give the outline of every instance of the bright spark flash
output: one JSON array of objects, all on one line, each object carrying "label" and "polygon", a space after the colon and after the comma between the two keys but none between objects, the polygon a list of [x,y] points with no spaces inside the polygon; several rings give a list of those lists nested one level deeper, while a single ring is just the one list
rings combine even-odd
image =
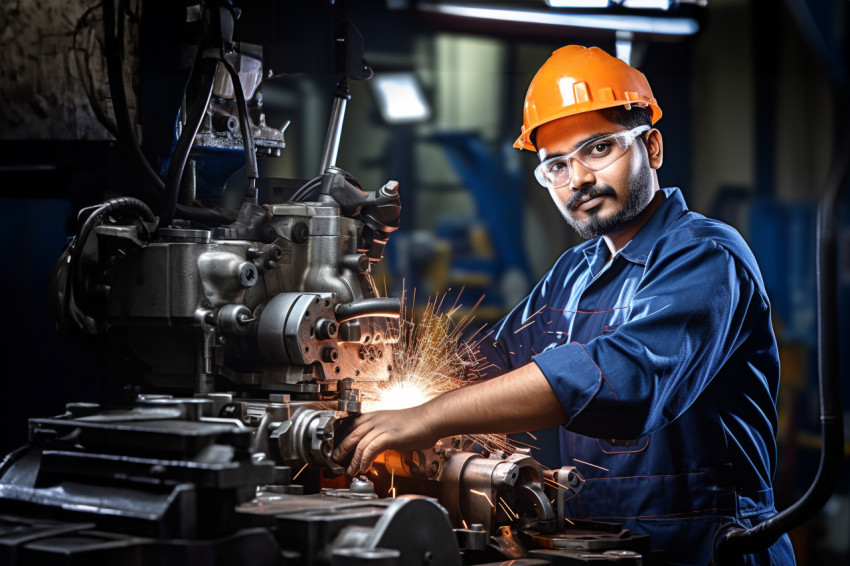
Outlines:
[{"label": "bright spark flash", "polygon": [[443,393],[468,384],[468,379],[478,377],[475,346],[462,339],[462,334],[472,320],[471,313],[458,318],[457,312],[460,307],[456,302],[447,312],[441,312],[443,301],[429,300],[417,322],[408,318],[406,311],[398,322],[398,343],[393,346],[392,369],[385,382],[378,383],[368,390],[362,390],[364,412],[379,410],[408,408],[418,406]]},{"label": "bright spark flash", "polygon": [[292,478],[292,480],[295,480],[304,470],[307,466],[309,464],[305,463],[302,467]]},{"label": "bright spark flash", "polygon": [[607,472],[609,471],[608,469],[598,465],[578,459],[579,458],[573,458],[573,461],[593,467]]},{"label": "bright spark flash", "polygon": [[519,515],[513,511],[505,500],[500,496],[499,499],[501,503],[504,507],[507,512],[508,512],[509,516],[513,516],[517,519],[519,519]]},{"label": "bright spark flash", "polygon": [[421,384],[416,383],[415,376],[413,382],[398,382],[389,384],[379,390],[379,395],[377,399],[369,403],[368,411],[381,410],[405,409],[420,405],[426,402],[431,398]]},{"label": "bright spark flash", "polygon": [[[392,348],[392,368],[385,381],[360,383],[363,412],[402,409],[418,406],[441,394],[474,383],[492,364],[486,365],[477,357],[479,344],[485,338],[477,337],[475,332],[466,340],[467,330],[473,319],[473,314],[483,297],[465,314],[460,313],[462,306],[457,301],[443,309],[443,299],[428,300],[422,312],[416,312],[414,291],[414,305],[410,310],[418,316],[408,316],[406,305],[398,322],[398,341]],[[513,453],[516,449],[504,434],[475,434],[466,437],[488,451]]]},{"label": "bright spark flash", "polygon": [[482,496],[486,498],[491,507],[495,507],[495,506],[489,496],[485,493],[477,490],[471,489],[470,488],[470,492],[477,495]]}]

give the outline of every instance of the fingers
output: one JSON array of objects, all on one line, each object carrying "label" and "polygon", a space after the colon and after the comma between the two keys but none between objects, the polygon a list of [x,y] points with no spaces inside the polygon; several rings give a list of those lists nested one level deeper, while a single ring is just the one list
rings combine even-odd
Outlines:
[{"label": "fingers", "polygon": [[369,415],[362,415],[353,421],[351,432],[340,442],[336,446],[332,454],[333,461],[341,462],[361,441],[367,434],[373,430],[374,426]]},{"label": "fingers", "polygon": [[369,467],[377,456],[386,449],[387,440],[387,436],[384,432],[376,430],[371,430],[357,446],[347,471],[347,475],[353,475],[365,472]]}]

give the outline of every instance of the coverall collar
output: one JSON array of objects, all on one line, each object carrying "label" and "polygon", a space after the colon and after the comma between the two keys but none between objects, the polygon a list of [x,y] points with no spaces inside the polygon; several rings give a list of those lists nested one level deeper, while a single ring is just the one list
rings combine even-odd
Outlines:
[{"label": "coverall collar", "polygon": [[[670,225],[674,223],[681,215],[689,211],[679,188],[673,187],[660,189],[665,195],[665,200],[641,229],[618,253],[627,260],[639,265],[645,266],[650,252],[660,237]],[[608,261],[610,252],[604,241],[600,236],[595,243],[583,251],[594,277]]]}]

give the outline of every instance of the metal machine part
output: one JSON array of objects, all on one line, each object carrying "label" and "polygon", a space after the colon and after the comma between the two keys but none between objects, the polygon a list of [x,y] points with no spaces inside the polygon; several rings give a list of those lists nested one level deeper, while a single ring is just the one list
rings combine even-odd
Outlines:
[{"label": "metal machine part", "polygon": [[[239,43],[239,50],[225,55],[237,72],[248,106],[249,123],[258,154],[278,156],[285,146],[284,131],[267,126],[263,108],[262,82],[263,75],[262,46]],[[245,146],[240,129],[236,95],[233,80],[221,63],[216,69],[212,95],[205,115],[196,135],[195,142],[196,149],[240,150]]]},{"label": "metal machine part", "polygon": [[526,453],[521,452],[505,457],[495,454],[488,458],[473,452],[450,454],[439,478],[445,489],[442,499],[455,523],[481,524],[486,532],[492,536],[500,525],[515,523],[523,527],[532,524],[538,531],[547,532],[554,530],[556,522],[552,508],[543,487],[543,475],[538,463]]},{"label": "metal machine part", "polygon": [[[525,453],[483,455],[459,450],[460,438],[445,439],[421,456],[400,453],[385,455],[383,464],[398,481],[406,475],[413,493],[381,498],[371,475],[354,478],[346,487],[322,487],[314,481],[321,475],[332,477],[343,470],[329,458],[342,414],[334,411],[335,401],[296,401],[287,394],[276,394],[269,400],[240,399],[221,393],[202,398],[175,398],[159,395],[140,396],[134,405],[117,411],[86,403],[69,404],[65,415],[30,421],[32,444],[14,452],[0,466],[0,561],[18,566],[53,560],[65,565],[88,561],[152,564],[180,560],[191,566],[207,563],[210,552],[224,557],[224,563],[241,563],[249,559],[257,565],[326,565],[486,564],[509,559],[518,564],[580,564],[598,559],[626,564],[651,564],[648,537],[632,536],[618,526],[574,521],[564,529],[554,529],[559,519],[549,501],[553,494],[537,464]],[[573,468],[554,471],[552,477],[565,482],[554,500],[576,493],[583,481]],[[436,487],[437,497],[416,495]]]},{"label": "metal machine part", "polygon": [[332,196],[322,203],[293,203],[242,208],[246,219],[211,230],[188,228],[161,228],[153,239],[139,220],[95,226],[91,232],[95,236],[82,243],[73,298],[101,328],[122,329],[134,354],[147,366],[147,382],[156,387],[192,388],[199,394],[213,393],[218,378],[268,391],[310,392],[315,388],[332,392],[335,381],[346,377],[375,380],[386,379],[397,332],[391,320],[399,316],[400,300],[377,297],[369,272],[371,264],[381,257],[384,241],[374,237],[376,226],[390,229],[374,218],[384,203],[393,203],[398,213],[398,193],[365,193],[343,184],[335,194],[357,191],[349,200],[343,199],[347,217]]}]

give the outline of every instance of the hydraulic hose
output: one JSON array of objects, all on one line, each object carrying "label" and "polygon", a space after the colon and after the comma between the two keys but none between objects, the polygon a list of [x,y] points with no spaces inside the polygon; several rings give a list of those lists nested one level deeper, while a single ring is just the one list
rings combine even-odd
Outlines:
[{"label": "hydraulic hose", "polygon": [[166,192],[158,226],[160,228],[169,226],[173,220],[177,206],[183,172],[197,132],[205,115],[213,89],[217,62],[214,58],[205,57],[203,53],[199,53],[199,58],[193,71],[193,79],[196,73],[195,88],[187,88],[187,94],[193,98],[188,102],[188,115],[170,161],[166,179]]},{"label": "hydraulic hose", "polygon": [[[119,133],[119,142],[142,171],[148,184],[160,195],[165,185],[159,175],[155,172],[142,152],[138,142],[129,112],[126,92],[124,88],[123,66],[124,18],[123,9],[118,18],[118,28],[119,32],[116,38],[116,18],[114,0],[103,0],[104,43],[107,63],[107,71],[114,112]],[[123,7],[123,1],[119,4]]]},{"label": "hydraulic hose", "polygon": [[70,271],[66,283],[66,297],[73,296],[75,304],[82,310],[81,305],[85,304],[84,298],[79,295],[80,289],[84,284],[79,268],[80,256],[87,240],[94,228],[101,223],[106,216],[122,210],[128,210],[147,222],[152,222],[156,219],[150,208],[142,200],[132,197],[117,197],[101,204],[95,211],[90,214],[81,227],[70,251],[69,259]]},{"label": "hydraulic hose", "polygon": [[221,61],[228,72],[234,87],[234,91],[236,95],[240,126],[242,136],[246,155],[246,169],[248,180],[255,180],[259,177],[255,146],[250,126],[247,103],[238,73],[231,63],[227,59],[224,49],[222,47],[221,57]]},{"label": "hydraulic hose", "polygon": [[769,519],[748,529],[735,525],[722,526],[716,536],[714,564],[729,564],[743,555],[764,550],[774,543],[781,535],[811,519],[823,506],[831,495],[841,472],[844,445],[837,335],[839,331],[836,275],[837,227],[835,208],[841,193],[847,185],[850,160],[850,141],[845,141],[835,159],[827,187],[818,209],[817,258],[818,339],[820,414],[822,437],[821,459],[816,476],[806,493],[796,503]]},{"label": "hydraulic hose", "polygon": [[379,316],[389,318],[399,318],[401,309],[400,299],[396,298],[367,298],[336,306],[335,312],[338,324],[354,319],[372,316]]}]

